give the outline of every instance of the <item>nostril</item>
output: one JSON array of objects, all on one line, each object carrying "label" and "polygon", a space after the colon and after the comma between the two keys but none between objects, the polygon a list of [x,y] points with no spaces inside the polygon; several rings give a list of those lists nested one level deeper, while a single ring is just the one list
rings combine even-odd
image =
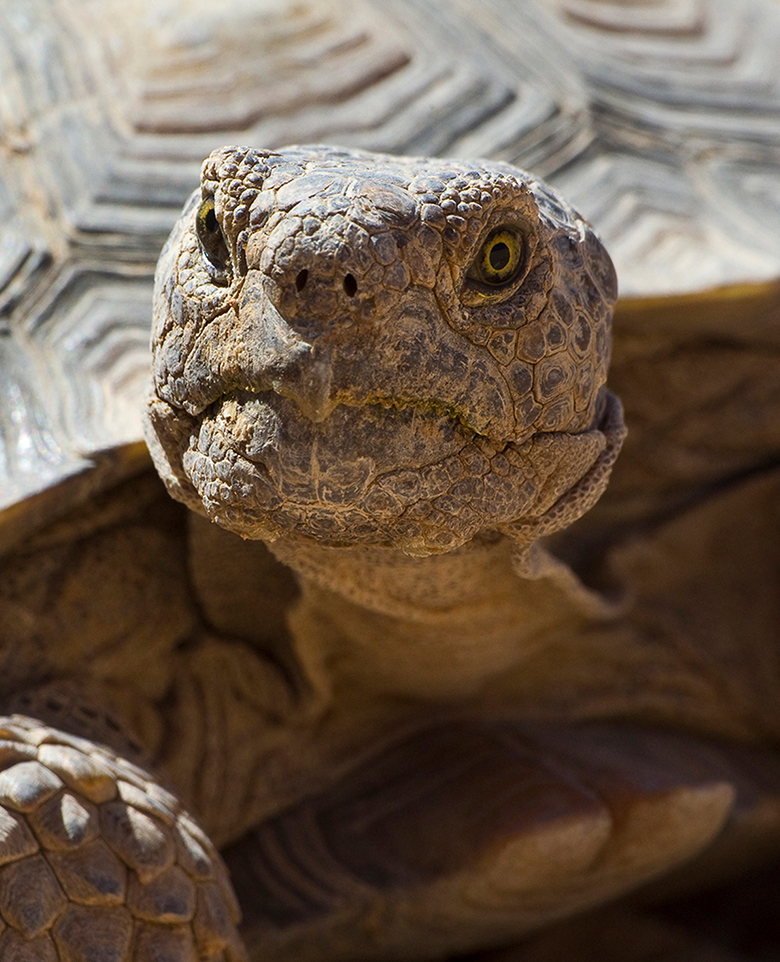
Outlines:
[{"label": "nostril", "polygon": [[345,293],[350,297],[354,297],[357,291],[357,282],[354,276],[350,273],[345,276],[343,284]]},{"label": "nostril", "polygon": [[308,273],[309,273],[307,269],[302,269],[298,274],[295,281],[295,285],[298,292],[302,291],[306,285],[308,278]]}]

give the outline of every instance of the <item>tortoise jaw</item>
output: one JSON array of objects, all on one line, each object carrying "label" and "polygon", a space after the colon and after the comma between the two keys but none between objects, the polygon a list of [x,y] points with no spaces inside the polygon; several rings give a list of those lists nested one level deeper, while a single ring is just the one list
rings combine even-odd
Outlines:
[{"label": "tortoise jaw", "polygon": [[[318,422],[302,416],[296,401],[269,390],[264,394],[244,390],[226,394],[198,417],[181,424],[181,411],[153,397],[150,402],[151,449],[171,494],[244,538],[275,540],[285,533],[296,533],[326,545],[392,547],[416,556],[452,551],[486,531],[504,531],[512,540],[532,538],[549,508],[573,488],[601,456],[608,441],[600,424],[581,434],[552,433],[498,446],[434,412],[421,412],[416,406],[336,405],[328,417]],[[588,508],[605,483],[609,465],[601,466],[598,485],[587,485],[586,497],[565,506],[545,523],[545,534],[566,524]]]}]

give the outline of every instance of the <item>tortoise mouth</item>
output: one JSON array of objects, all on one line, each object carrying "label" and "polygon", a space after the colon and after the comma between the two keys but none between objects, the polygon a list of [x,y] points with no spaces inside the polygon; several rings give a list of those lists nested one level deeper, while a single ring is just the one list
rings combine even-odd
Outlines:
[{"label": "tortoise mouth", "polygon": [[[493,455],[497,450],[457,417],[444,412],[443,405],[384,400],[351,403],[337,402],[326,417],[314,419],[301,410],[297,400],[273,390],[241,390],[225,393],[201,415],[200,424],[211,423],[236,454],[266,470],[284,496],[314,503],[320,499],[317,481],[332,474],[346,476],[352,466],[356,475],[369,474],[373,481],[405,469],[422,470],[462,450],[465,446],[480,439]],[[352,483],[347,498],[354,496]]]},{"label": "tortoise mouth", "polygon": [[[268,537],[269,529],[277,533],[292,529],[332,544],[372,543],[399,546],[413,532],[418,533],[423,502],[435,519],[430,522],[448,548],[452,545],[452,531],[440,502],[480,459],[481,470],[488,470],[488,458],[499,451],[453,419],[414,405],[338,404],[326,419],[315,421],[302,414],[296,401],[271,391],[248,391],[244,389],[223,395],[202,413],[182,459],[183,467],[213,520],[243,535]],[[264,529],[259,535],[254,533],[259,521]],[[431,507],[434,500],[440,501],[438,510]],[[409,517],[418,519],[410,529]]]},{"label": "tortoise mouth", "polygon": [[[315,344],[307,346],[302,362],[282,365],[277,372],[272,366],[257,372],[241,370],[225,371],[215,367],[202,377],[202,382],[189,386],[188,396],[170,396],[165,399],[196,419],[209,418],[223,405],[237,400],[241,403],[274,395],[294,401],[297,410],[288,412],[287,418],[300,418],[317,423],[326,422],[338,408],[365,409],[381,412],[383,417],[398,415],[410,410],[421,420],[439,418],[450,422],[469,437],[481,437],[494,446],[523,442],[537,431],[533,422],[522,424],[506,413],[510,407],[506,385],[502,383],[460,385],[458,390],[432,392],[427,383],[394,385],[394,372],[375,367],[369,380],[355,371],[355,358],[344,358]],[[494,401],[495,412],[476,400],[484,395]],[[366,361],[359,358],[358,364],[361,368]]]},{"label": "tortoise mouth", "polygon": [[270,540],[293,533],[335,546],[357,545],[399,548],[413,555],[452,551],[485,530],[492,530],[547,509],[586,474],[604,449],[604,436],[598,428],[579,434],[537,434],[519,444],[513,442],[498,446],[438,412],[421,412],[417,406],[389,408],[379,405],[337,406],[328,418],[316,422],[302,416],[296,402],[271,391],[258,393],[244,390],[228,393],[208,408],[183,438],[179,465],[210,519],[242,536]]}]

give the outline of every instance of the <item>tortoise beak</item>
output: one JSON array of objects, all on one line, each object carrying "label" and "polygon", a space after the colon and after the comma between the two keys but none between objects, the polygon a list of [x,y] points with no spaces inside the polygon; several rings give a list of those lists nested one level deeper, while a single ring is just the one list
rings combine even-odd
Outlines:
[{"label": "tortoise beak", "polygon": [[332,363],[329,352],[323,343],[316,341],[312,343],[304,339],[287,322],[264,292],[261,285],[246,284],[241,299],[240,314],[252,337],[254,360],[252,381],[295,401],[304,416],[314,422],[324,421],[337,405],[331,397]]}]

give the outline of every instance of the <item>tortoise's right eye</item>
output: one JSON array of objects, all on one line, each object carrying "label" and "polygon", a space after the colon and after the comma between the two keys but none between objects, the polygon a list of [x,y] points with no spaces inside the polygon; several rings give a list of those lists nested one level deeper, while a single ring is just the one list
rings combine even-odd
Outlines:
[{"label": "tortoise's right eye", "polygon": [[228,279],[228,271],[230,259],[229,251],[216,214],[214,197],[210,196],[203,200],[198,210],[196,221],[196,231],[203,253],[210,268],[209,272],[216,281],[226,283]]}]

